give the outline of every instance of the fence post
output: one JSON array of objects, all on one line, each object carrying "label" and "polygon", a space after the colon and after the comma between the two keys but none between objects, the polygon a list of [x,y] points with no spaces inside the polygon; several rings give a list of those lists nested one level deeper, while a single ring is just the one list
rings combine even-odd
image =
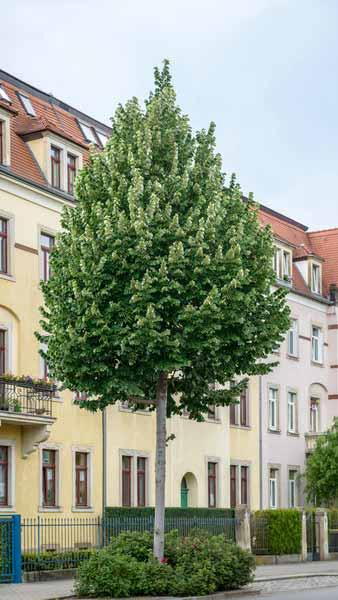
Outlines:
[{"label": "fence post", "polygon": [[21,515],[12,515],[12,558],[13,562],[12,569],[12,577],[13,583],[22,583],[22,575],[21,542]]},{"label": "fence post", "polygon": [[237,508],[235,511],[235,520],[236,542],[242,549],[251,551],[251,543],[250,520],[250,513],[247,508]]},{"label": "fence post", "polygon": [[301,519],[302,519],[301,540],[301,560],[303,561],[307,561],[308,554],[307,535],[307,516],[305,511],[302,511],[302,515]]},{"label": "fence post", "polygon": [[330,556],[329,556],[328,533],[328,517],[326,511],[320,509],[316,514],[319,532],[319,552],[320,560],[329,560]]}]

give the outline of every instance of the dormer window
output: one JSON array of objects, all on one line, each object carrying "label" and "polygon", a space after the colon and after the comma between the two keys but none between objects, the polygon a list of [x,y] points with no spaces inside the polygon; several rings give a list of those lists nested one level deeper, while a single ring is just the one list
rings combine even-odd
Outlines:
[{"label": "dormer window", "polygon": [[18,96],[27,114],[30,116],[36,117],[36,113],[34,108],[32,104],[30,99],[26,96],[20,93],[18,93]]},{"label": "dormer window", "polygon": [[95,130],[96,132],[96,134],[100,142],[103,147],[105,146],[109,138],[106,135],[101,132],[97,130]]},{"label": "dormer window", "polygon": [[50,154],[51,158],[51,184],[54,188],[61,189],[61,150],[55,146],[51,146]]},{"label": "dormer window", "polygon": [[1,100],[5,100],[6,102],[11,103],[11,101],[7,93],[1,85],[0,86],[0,98]]},{"label": "dormer window", "polygon": [[74,183],[76,175],[77,165],[77,157],[69,153],[67,155],[67,190],[70,195],[73,195],[74,191]]},{"label": "dormer window", "polygon": [[83,135],[86,141],[90,143],[95,143],[93,144],[97,145],[97,140],[94,133],[93,129],[90,126],[79,121],[79,125],[81,129]]},{"label": "dormer window", "polygon": [[278,280],[283,281],[290,282],[292,278],[292,255],[290,251],[281,247],[276,246],[275,251],[273,262],[273,267],[276,274]]},{"label": "dormer window", "polygon": [[312,262],[311,269],[311,290],[313,293],[320,294],[321,292],[321,268],[319,264],[313,263]]}]

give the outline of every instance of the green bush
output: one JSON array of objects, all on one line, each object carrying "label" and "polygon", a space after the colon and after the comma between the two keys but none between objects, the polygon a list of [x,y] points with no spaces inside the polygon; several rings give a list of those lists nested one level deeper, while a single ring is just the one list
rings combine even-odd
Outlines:
[{"label": "green bush", "polygon": [[42,552],[38,554],[36,553],[24,553],[22,556],[22,567],[25,572],[39,571],[75,568],[83,561],[89,558],[93,552],[93,550],[79,550],[59,552]]},{"label": "green bush", "polygon": [[163,563],[154,560],[151,554],[152,534],[135,532],[122,534],[111,543],[107,549],[98,551],[91,556],[89,560],[82,563],[79,568],[75,588],[78,596],[104,597],[151,596],[171,595],[175,596],[202,595],[224,590],[237,589],[251,581],[254,568],[254,557],[225,539],[224,535],[213,536],[204,531],[196,531],[187,537],[180,537],[177,531],[166,534],[165,547],[166,556]]},{"label": "green bush", "polygon": [[283,555],[284,554],[299,554],[301,550],[302,524],[302,515],[300,511],[293,509],[282,509],[280,510],[265,510],[255,512],[252,519],[252,534],[254,538],[252,545],[254,552],[258,554]]},{"label": "green bush", "polygon": [[[234,509],[192,508],[169,507],[165,509],[165,516],[168,518],[180,517],[197,518],[219,518],[221,517],[232,518],[236,515]],[[107,507],[105,510],[105,517],[149,517],[154,516],[155,507]]]}]

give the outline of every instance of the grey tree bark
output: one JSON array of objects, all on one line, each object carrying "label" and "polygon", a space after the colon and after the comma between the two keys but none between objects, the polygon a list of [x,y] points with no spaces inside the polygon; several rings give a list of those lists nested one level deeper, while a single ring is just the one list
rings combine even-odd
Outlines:
[{"label": "grey tree bark", "polygon": [[161,372],[157,384],[156,398],[157,402],[156,413],[156,454],[155,477],[155,511],[154,534],[154,542],[153,549],[154,555],[159,561],[163,559],[164,555],[164,532],[165,510],[165,487],[166,465],[166,424],[167,402],[167,386],[168,374],[165,372]]}]

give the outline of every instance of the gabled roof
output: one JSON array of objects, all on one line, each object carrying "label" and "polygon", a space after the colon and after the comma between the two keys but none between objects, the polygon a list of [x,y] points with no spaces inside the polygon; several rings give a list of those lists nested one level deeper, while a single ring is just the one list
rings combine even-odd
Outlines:
[{"label": "gabled roof", "polygon": [[[39,185],[50,187],[35,158],[28,145],[24,140],[29,136],[47,131],[51,132],[82,147],[83,159],[87,161],[89,145],[79,126],[78,121],[83,122],[109,136],[110,128],[104,124],[59,100],[52,95],[45,93],[5,72],[0,69],[0,81],[1,85],[11,100],[10,104],[5,101],[0,101],[0,106],[11,114],[11,165],[5,169],[13,174]],[[32,103],[36,116],[29,116],[19,98],[19,94],[26,96]]]},{"label": "gabled roof", "polygon": [[334,284],[338,286],[338,227],[335,228],[313,232],[309,232],[309,236],[311,241],[312,246],[316,252],[324,258],[323,269],[324,293],[328,294],[330,285]]}]

